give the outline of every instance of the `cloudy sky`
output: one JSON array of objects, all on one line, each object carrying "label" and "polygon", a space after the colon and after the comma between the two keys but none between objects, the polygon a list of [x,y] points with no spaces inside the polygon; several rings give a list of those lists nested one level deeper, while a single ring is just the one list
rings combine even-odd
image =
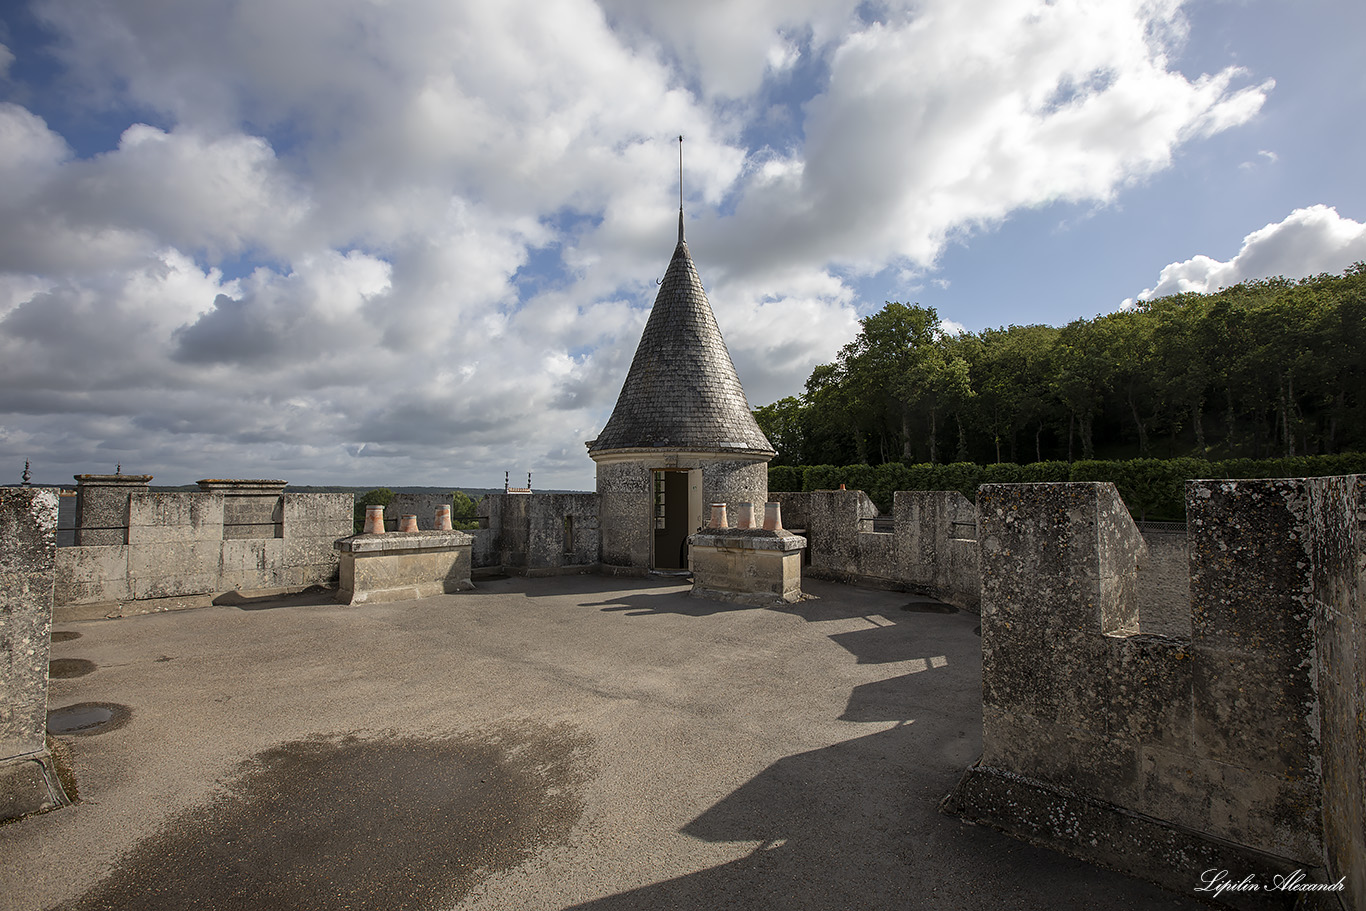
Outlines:
[{"label": "cloudy sky", "polygon": [[300,484],[496,486],[534,471],[536,487],[593,488],[593,465],[584,450],[609,415],[675,241],[678,134],[683,133],[689,244],[752,405],[799,393],[812,365],[828,361],[885,300],[919,301],[966,329],[1086,318],[1151,295],[1216,288],[1249,277],[1337,272],[1366,256],[1366,67],[1361,64],[1366,5],[1357,0],[529,0],[34,0],[12,0],[0,10],[0,483],[16,483],[27,458],[39,483],[122,467],[175,485],[204,477],[278,477]]}]

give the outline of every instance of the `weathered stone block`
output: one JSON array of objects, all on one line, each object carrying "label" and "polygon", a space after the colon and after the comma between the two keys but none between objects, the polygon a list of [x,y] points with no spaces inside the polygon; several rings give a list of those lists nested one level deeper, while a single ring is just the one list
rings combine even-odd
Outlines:
[{"label": "weathered stone block", "polygon": [[801,549],[807,545],[804,538],[781,531],[709,529],[688,538],[691,566],[694,580],[692,595],[717,600],[754,604],[790,603],[801,600]]},{"label": "weathered stone block", "polygon": [[[1366,541],[1366,476],[1346,477],[1344,490],[1322,489],[1322,500],[1314,504],[1316,512],[1324,516],[1324,521],[1315,523],[1314,553],[1333,569],[1333,579],[1323,578],[1316,582],[1317,646],[1319,696],[1321,708],[1324,847],[1330,871],[1347,879],[1347,894],[1355,908],[1366,908],[1366,590]],[[1340,538],[1336,530],[1345,527],[1348,533]]]},{"label": "weathered stone block", "polygon": [[602,561],[605,565],[649,568],[653,533],[653,495],[651,469],[642,462],[630,461],[597,463],[597,492],[600,498],[601,544]]},{"label": "weathered stone block", "polygon": [[0,487],[0,539],[5,542],[0,564],[0,665],[0,760],[44,750],[44,740],[54,573],[57,502],[55,494],[46,490]]},{"label": "weathered stone block", "polygon": [[223,503],[224,513],[223,521],[225,525],[272,525],[283,522],[283,497],[233,495],[224,497]]},{"label": "weathered stone block", "polygon": [[890,583],[896,579],[896,545],[894,533],[860,532],[857,537],[857,574],[862,577],[879,580]]},{"label": "weathered stone block", "polygon": [[289,585],[304,587],[317,585],[328,586],[335,586],[339,584],[340,560],[327,564],[319,564],[300,566],[292,566],[287,568]]},{"label": "weathered stone block", "polygon": [[982,571],[982,609],[984,621],[989,610],[1003,620],[1029,616],[1031,622],[1079,631],[1100,632],[1101,575],[1116,575],[1102,570],[1101,533],[1099,507],[1102,500],[1119,500],[1112,484],[1082,483],[1076,484],[987,484],[979,489],[979,543]]},{"label": "weathered stone block", "polygon": [[525,502],[525,566],[530,571],[547,570],[578,565],[583,566],[597,563],[600,557],[601,541],[598,513],[599,498],[597,494],[533,494],[521,497]]},{"label": "weathered stone block", "polygon": [[1110,735],[1140,744],[1156,744],[1189,751],[1192,734],[1192,688],[1193,662],[1188,643],[1154,636],[1135,635],[1123,637],[1107,637],[1105,653],[1096,656],[1101,665],[1094,670],[1097,696],[1096,717],[1100,722],[1099,729]]},{"label": "weathered stone block", "polygon": [[283,538],[283,504],[281,496],[225,495],[223,502],[224,514],[222,536],[224,540]]},{"label": "weathered stone block", "polygon": [[128,544],[133,545],[180,543],[188,541],[217,542],[223,539],[224,499],[222,495],[196,492],[145,492],[131,494],[129,498],[129,529]]},{"label": "weathered stone block", "polygon": [[1304,480],[1274,479],[1231,481],[1190,481],[1187,486],[1193,631],[1194,640],[1205,647],[1246,651],[1281,650],[1305,656],[1313,644],[1309,621],[1313,611],[1307,593],[1312,582],[1309,531],[1309,502]]},{"label": "weathered stone block", "polygon": [[282,514],[285,537],[329,537],[334,540],[352,534],[353,526],[354,495],[343,493],[293,493],[287,492],[283,495]]},{"label": "weathered stone block", "polygon": [[1318,774],[1318,730],[1311,717],[1315,700],[1311,668],[1290,664],[1284,655],[1272,655],[1207,648],[1197,645],[1192,648],[1193,666],[1194,745],[1198,751],[1215,759],[1251,769],[1284,774],[1294,778]]},{"label": "weathered stone block", "polygon": [[218,590],[218,581],[221,540],[190,539],[174,541],[129,544],[129,584],[134,599],[145,599],[209,593]]},{"label": "weathered stone block", "polygon": [[128,580],[128,550],[126,545],[60,547],[56,550],[54,600],[57,605],[123,600],[132,598]]},{"label": "weathered stone block", "polygon": [[336,546],[341,554],[337,601],[349,604],[406,600],[471,589],[471,536],[459,531],[420,531],[379,535],[356,535],[336,541]]},{"label": "weathered stone block", "polygon": [[984,745],[982,764],[1076,790],[1119,805],[1131,805],[1140,782],[1138,755],[1134,744],[1027,714],[1003,711],[993,707],[984,707],[983,719]]},{"label": "weathered stone block", "polygon": [[243,539],[222,541],[220,578],[216,587],[221,590],[247,590],[282,587],[290,584],[289,575],[285,572],[286,566],[285,542],[279,539]]},{"label": "weathered stone block", "polygon": [[334,546],[335,541],[348,535],[337,536],[330,535],[315,537],[304,537],[290,536],[283,539],[283,561],[285,565],[292,566],[337,564],[338,553]]},{"label": "weathered stone block", "polygon": [[1316,783],[1292,781],[1207,758],[1189,750],[1146,745],[1138,747],[1141,780],[1133,801],[1122,805],[1177,825],[1315,867],[1322,863],[1317,823],[1309,822],[1319,813],[1318,790]]}]

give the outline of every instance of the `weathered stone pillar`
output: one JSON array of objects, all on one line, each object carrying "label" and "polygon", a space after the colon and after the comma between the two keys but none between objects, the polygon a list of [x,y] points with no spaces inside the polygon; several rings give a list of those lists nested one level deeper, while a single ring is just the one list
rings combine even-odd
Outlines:
[{"label": "weathered stone pillar", "polygon": [[146,490],[152,475],[105,475],[85,474],[73,476],[78,484],[77,493],[75,542],[78,546],[127,544],[129,520],[129,494]]},{"label": "weathered stone pillar", "polygon": [[0,633],[0,820],[69,804],[46,748],[46,717],[58,502],[56,494],[48,490],[25,488],[0,488]]}]

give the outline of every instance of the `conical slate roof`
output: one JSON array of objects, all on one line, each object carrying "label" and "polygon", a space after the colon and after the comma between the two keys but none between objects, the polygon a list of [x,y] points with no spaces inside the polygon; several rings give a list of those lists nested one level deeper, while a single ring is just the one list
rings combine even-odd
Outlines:
[{"label": "conical slate roof", "polygon": [[590,456],[621,449],[660,448],[693,451],[751,452],[758,456],[773,456],[774,450],[754,419],[685,242],[680,210],[679,239],[614,410],[599,437],[587,444]]}]

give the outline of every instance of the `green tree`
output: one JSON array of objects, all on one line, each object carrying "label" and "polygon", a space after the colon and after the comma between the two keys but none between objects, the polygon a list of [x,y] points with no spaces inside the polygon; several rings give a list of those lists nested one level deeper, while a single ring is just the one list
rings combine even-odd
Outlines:
[{"label": "green tree", "polygon": [[479,527],[476,501],[461,490],[454,490],[452,494],[452,524],[453,528],[464,530],[474,529]]},{"label": "green tree", "polygon": [[1059,332],[1056,328],[1040,325],[1012,326],[1008,328],[985,330],[980,335],[979,358],[971,367],[976,403],[975,410],[979,428],[991,438],[996,462],[1002,463],[1002,441],[1006,444],[1010,463],[1018,462],[1017,435],[1033,428],[1035,460],[1043,460],[1041,438],[1045,427],[1053,418],[1057,403],[1050,382],[1053,351]]},{"label": "green tree", "polygon": [[962,405],[971,395],[968,364],[941,327],[936,309],[888,301],[882,310],[861,320],[861,333],[840,352],[839,362],[847,387],[863,413],[882,418],[882,435],[898,439],[901,461],[913,460],[918,428],[926,434],[930,463],[939,462],[939,426],[945,411]]},{"label": "green tree", "polygon": [[778,453],[770,465],[803,465],[806,433],[806,407],[801,398],[790,396],[769,405],[762,406],[754,410],[753,414],[760,428]]},{"label": "green tree", "polygon": [[1113,348],[1106,336],[1105,328],[1091,321],[1079,319],[1071,323],[1060,332],[1054,351],[1056,356],[1052,388],[1068,413],[1067,454],[1069,462],[1073,460],[1073,435],[1080,437],[1082,459],[1092,459],[1094,455],[1093,419],[1101,408],[1115,370]]}]

